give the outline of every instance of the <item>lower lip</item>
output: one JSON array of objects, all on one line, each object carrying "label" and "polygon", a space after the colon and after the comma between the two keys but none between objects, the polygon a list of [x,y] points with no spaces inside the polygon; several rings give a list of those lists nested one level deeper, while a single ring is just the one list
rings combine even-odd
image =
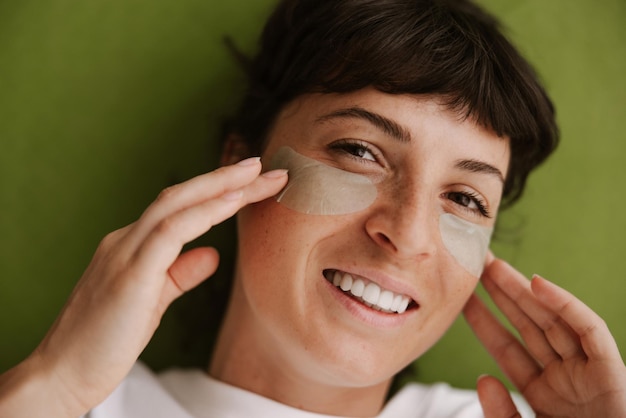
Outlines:
[{"label": "lower lip", "polygon": [[345,307],[352,316],[369,325],[376,328],[387,328],[399,327],[407,321],[418,309],[414,308],[408,310],[401,314],[385,313],[368,307],[349,296],[342,290],[335,286],[322,276],[323,281],[331,295],[342,305]]}]

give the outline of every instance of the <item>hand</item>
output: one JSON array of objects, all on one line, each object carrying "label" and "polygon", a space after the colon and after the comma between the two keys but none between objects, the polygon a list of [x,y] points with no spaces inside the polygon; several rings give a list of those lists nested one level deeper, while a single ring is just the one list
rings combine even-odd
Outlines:
[{"label": "hand", "polygon": [[[489,263],[482,277],[483,285],[497,306],[519,332],[524,344],[507,331],[474,294],[470,299],[464,310],[465,317],[474,332],[500,367],[521,393],[539,417],[609,417],[613,418],[626,417],[626,369],[615,342],[604,321],[586,305],[565,290],[538,276],[529,281],[504,261],[496,259]],[[477,389],[486,418],[506,418],[519,416],[508,391],[497,379],[488,376],[479,379]]]},{"label": "hand", "polygon": [[[183,245],[203,234],[216,224],[232,216],[244,205],[265,199],[275,194],[286,184],[287,176],[283,169],[259,175],[261,165],[258,159],[247,159],[238,164],[222,168],[164,190],[135,223],[109,234],[100,244],[91,262],[50,331],[34,353],[0,382],[0,410],[9,416],[6,395],[2,404],[2,391],[11,392],[11,381],[19,381],[16,376],[32,373],[38,375],[35,381],[44,382],[40,390],[29,390],[31,395],[44,390],[57,406],[58,416],[81,415],[102,401],[126,375],[154,333],[164,312],[172,301],[214,273],[218,264],[218,254],[214,248],[198,248],[181,254]],[[45,416],[55,416],[53,405],[44,405]],[[24,413],[28,408],[14,409],[26,416],[44,416]],[[18,396],[13,396],[13,406],[19,401]]]}]

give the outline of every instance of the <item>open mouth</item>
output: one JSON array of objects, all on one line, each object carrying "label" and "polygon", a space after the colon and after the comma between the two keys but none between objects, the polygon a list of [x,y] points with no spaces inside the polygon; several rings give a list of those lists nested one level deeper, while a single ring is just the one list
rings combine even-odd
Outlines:
[{"label": "open mouth", "polygon": [[399,294],[387,289],[382,288],[377,284],[365,278],[336,270],[327,269],[323,271],[324,278],[340,289],[348,296],[372,309],[382,312],[392,314],[402,314],[408,310],[417,308],[418,304],[407,295]]}]

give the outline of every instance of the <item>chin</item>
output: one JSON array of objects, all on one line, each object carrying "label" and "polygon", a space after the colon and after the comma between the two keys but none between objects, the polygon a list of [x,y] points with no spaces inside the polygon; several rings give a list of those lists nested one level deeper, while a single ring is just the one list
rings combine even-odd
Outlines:
[{"label": "chin", "polygon": [[360,388],[388,384],[396,374],[422,354],[427,349],[425,348],[419,352],[400,352],[389,349],[383,342],[383,338],[372,336],[374,340],[368,341],[344,334],[335,338],[324,340],[332,342],[314,350],[308,343],[301,344],[296,366],[301,368],[301,373],[309,375],[309,379],[332,386],[351,388]]}]

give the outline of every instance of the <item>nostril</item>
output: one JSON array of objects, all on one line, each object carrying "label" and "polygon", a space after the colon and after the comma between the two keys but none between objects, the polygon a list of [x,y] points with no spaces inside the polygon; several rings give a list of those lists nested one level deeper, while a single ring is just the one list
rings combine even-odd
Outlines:
[{"label": "nostril", "polygon": [[386,235],[383,233],[379,232],[377,235],[379,242],[380,245],[386,246],[390,246],[394,248],[395,250],[395,246],[391,239]]}]

